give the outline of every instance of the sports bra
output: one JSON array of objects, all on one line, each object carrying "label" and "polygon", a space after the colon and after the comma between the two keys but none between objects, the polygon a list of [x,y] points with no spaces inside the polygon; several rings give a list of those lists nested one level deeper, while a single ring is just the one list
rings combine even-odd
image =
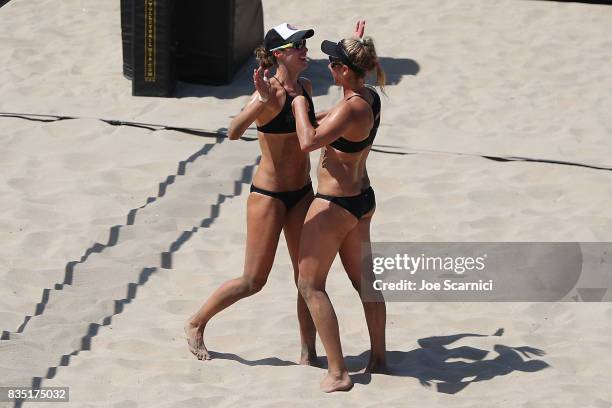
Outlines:
[{"label": "sports bra", "polygon": [[[355,153],[364,149],[372,144],[376,135],[380,123],[381,101],[377,92],[373,88],[369,87],[368,88],[373,97],[373,102],[371,106],[372,112],[373,112],[374,122],[373,126],[367,138],[357,142],[351,141],[341,137],[330,143],[330,146],[337,150],[348,153]],[[360,94],[355,94],[346,99],[348,100],[355,96],[360,97],[365,100]]]},{"label": "sports bra", "polygon": [[[286,96],[284,105],[280,112],[271,120],[263,126],[257,126],[257,130],[264,133],[279,134],[292,133],[296,133],[296,124],[291,105],[294,97],[289,95],[283,86]],[[315,128],[317,125],[313,102],[310,96],[306,91],[299,80],[297,81],[302,89],[302,93],[307,99],[309,106],[308,115],[311,123]],[[282,85],[280,81],[276,80]]]}]

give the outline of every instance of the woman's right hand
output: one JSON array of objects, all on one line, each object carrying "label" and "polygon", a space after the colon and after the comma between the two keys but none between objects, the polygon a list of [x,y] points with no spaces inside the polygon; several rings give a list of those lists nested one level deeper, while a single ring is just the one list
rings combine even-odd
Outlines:
[{"label": "woman's right hand", "polygon": [[271,85],[269,81],[269,76],[268,78],[269,73],[268,69],[264,69],[260,67],[254,71],[253,76],[253,80],[255,88],[259,94],[262,100],[267,101],[271,94]]}]

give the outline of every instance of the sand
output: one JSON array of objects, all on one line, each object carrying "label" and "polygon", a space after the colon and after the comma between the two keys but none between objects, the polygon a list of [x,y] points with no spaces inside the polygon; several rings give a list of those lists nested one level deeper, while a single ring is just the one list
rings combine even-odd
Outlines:
[{"label": "sand", "polygon": [[[25,114],[30,119],[0,116],[0,331],[0,386],[68,386],[73,407],[388,406],[473,407],[491,404],[501,407],[612,407],[612,359],[608,352],[612,315],[611,303],[389,303],[387,334],[391,375],[364,375],[369,343],[361,306],[338,261],[333,265],[327,287],[338,314],[344,351],[356,385],[351,392],[327,396],[317,389],[324,369],[296,365],[299,345],[291,264],[282,239],[268,284],[261,293],[223,312],[207,327],[207,344],[216,357],[210,362],[197,361],[187,350],[182,331],[183,322],[222,281],[241,274],[245,241],[245,208],[249,182],[259,157],[258,143],[107,124],[101,118],[222,131],[248,99],[250,66],[243,67],[230,87],[213,87],[179,84],[178,98],[136,98],[122,73],[119,2],[14,0],[0,8],[0,112]],[[264,0],[266,28],[285,20],[317,29],[316,41],[348,35],[356,18],[367,18],[366,33],[373,36],[390,80],[383,103],[383,117],[375,147],[383,152],[372,152],[368,165],[378,204],[372,227],[372,241],[612,241],[612,172],[598,168],[612,167],[612,77],[610,73],[612,7],[558,2],[459,0],[352,2],[287,2]],[[323,53],[310,45],[311,66],[305,75],[312,78],[317,109],[332,107],[340,93],[330,85]],[[498,162],[487,158],[533,158],[529,161]],[[76,119],[59,120],[31,115],[66,115]]]}]

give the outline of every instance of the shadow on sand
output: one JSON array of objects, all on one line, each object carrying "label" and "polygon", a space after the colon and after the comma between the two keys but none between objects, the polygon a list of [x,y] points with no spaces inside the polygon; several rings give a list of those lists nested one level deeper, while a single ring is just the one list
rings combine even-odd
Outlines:
[{"label": "shadow on sand", "polygon": [[[498,354],[493,358],[485,359],[491,351],[467,346],[461,346],[453,348],[447,346],[454,342],[467,337],[489,337],[486,335],[465,333],[455,335],[431,337],[417,340],[421,348],[408,351],[391,351],[387,352],[389,371],[387,375],[416,378],[425,387],[435,386],[438,393],[455,394],[463,390],[471,383],[490,380],[495,377],[509,374],[515,371],[534,372],[547,368],[549,364],[532,356],[543,356],[546,352],[529,346],[514,347],[498,344],[494,346],[492,351]],[[346,360],[351,372],[359,371],[366,367],[369,352],[366,351],[357,356],[348,356]],[[371,381],[371,374],[367,373],[351,374],[354,383],[367,384]],[[499,336],[503,335],[503,329],[499,329],[493,336]],[[452,359],[464,361],[448,361]]]},{"label": "shadow on sand", "polygon": [[[220,99],[231,99],[242,96],[250,95],[254,90],[252,79],[252,70],[257,66],[253,57],[239,70],[230,84],[222,86],[212,86],[192,84],[179,82],[176,90],[175,97],[179,98],[188,97],[214,97]],[[387,85],[395,85],[399,83],[405,75],[417,75],[420,70],[420,66],[416,61],[406,58],[399,58],[381,57],[380,60],[387,77]],[[302,74],[311,80],[313,85],[313,96],[318,96],[327,94],[330,88],[334,86],[331,81],[331,75],[328,69],[328,59],[310,59],[308,69]]]},{"label": "shadow on sand", "polygon": [[[419,348],[408,351],[388,351],[387,355],[389,371],[385,375],[417,378],[423,387],[434,387],[437,392],[449,394],[456,394],[472,383],[490,380],[495,377],[509,374],[515,371],[528,372],[536,372],[551,366],[544,361],[536,358],[545,355],[544,351],[528,346],[516,347],[496,344],[491,351],[468,346],[446,347],[453,343],[467,337],[488,337],[491,335],[464,333],[461,334],[423,338],[418,340]],[[247,360],[235,354],[215,352],[211,351],[211,358],[216,359],[226,359],[235,361],[248,366],[286,366],[297,365],[296,363],[272,357],[256,360]],[[345,360],[355,384],[368,384],[371,380],[371,373],[357,373],[366,367],[369,355],[369,350],[355,356],[347,356]],[[317,366],[327,369],[327,357],[320,357]],[[493,359],[484,359],[492,352],[498,353]],[[504,330],[500,329],[491,336],[502,336]]]},{"label": "shadow on sand", "polygon": [[297,363],[290,361],[280,359],[276,357],[270,357],[257,360],[247,360],[235,354],[231,353],[226,353],[211,351],[209,351],[210,355],[212,359],[218,359],[231,360],[249,366],[290,366],[297,365]]}]

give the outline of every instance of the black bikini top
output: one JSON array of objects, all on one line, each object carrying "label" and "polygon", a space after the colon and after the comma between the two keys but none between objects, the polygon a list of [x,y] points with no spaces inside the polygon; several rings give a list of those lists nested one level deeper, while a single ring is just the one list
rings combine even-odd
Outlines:
[{"label": "black bikini top", "polygon": [[[263,126],[257,126],[257,130],[264,133],[278,134],[291,133],[296,133],[296,124],[291,105],[294,97],[289,95],[283,86],[286,95],[285,102],[281,111],[271,120]],[[310,96],[306,91],[301,83],[297,81],[302,89],[302,93],[308,101],[309,107],[308,115],[311,123],[315,128],[317,125],[313,102]]]},{"label": "black bikini top", "polygon": [[[373,126],[369,133],[368,137],[358,142],[354,142],[341,137],[330,143],[330,146],[337,150],[348,153],[355,153],[360,151],[373,144],[380,122],[381,102],[379,95],[373,88],[369,87],[368,88],[373,97],[373,102],[371,106],[372,112],[373,112],[374,122]],[[362,95],[356,94],[346,99],[348,100],[355,96],[359,96],[365,100]]]}]

